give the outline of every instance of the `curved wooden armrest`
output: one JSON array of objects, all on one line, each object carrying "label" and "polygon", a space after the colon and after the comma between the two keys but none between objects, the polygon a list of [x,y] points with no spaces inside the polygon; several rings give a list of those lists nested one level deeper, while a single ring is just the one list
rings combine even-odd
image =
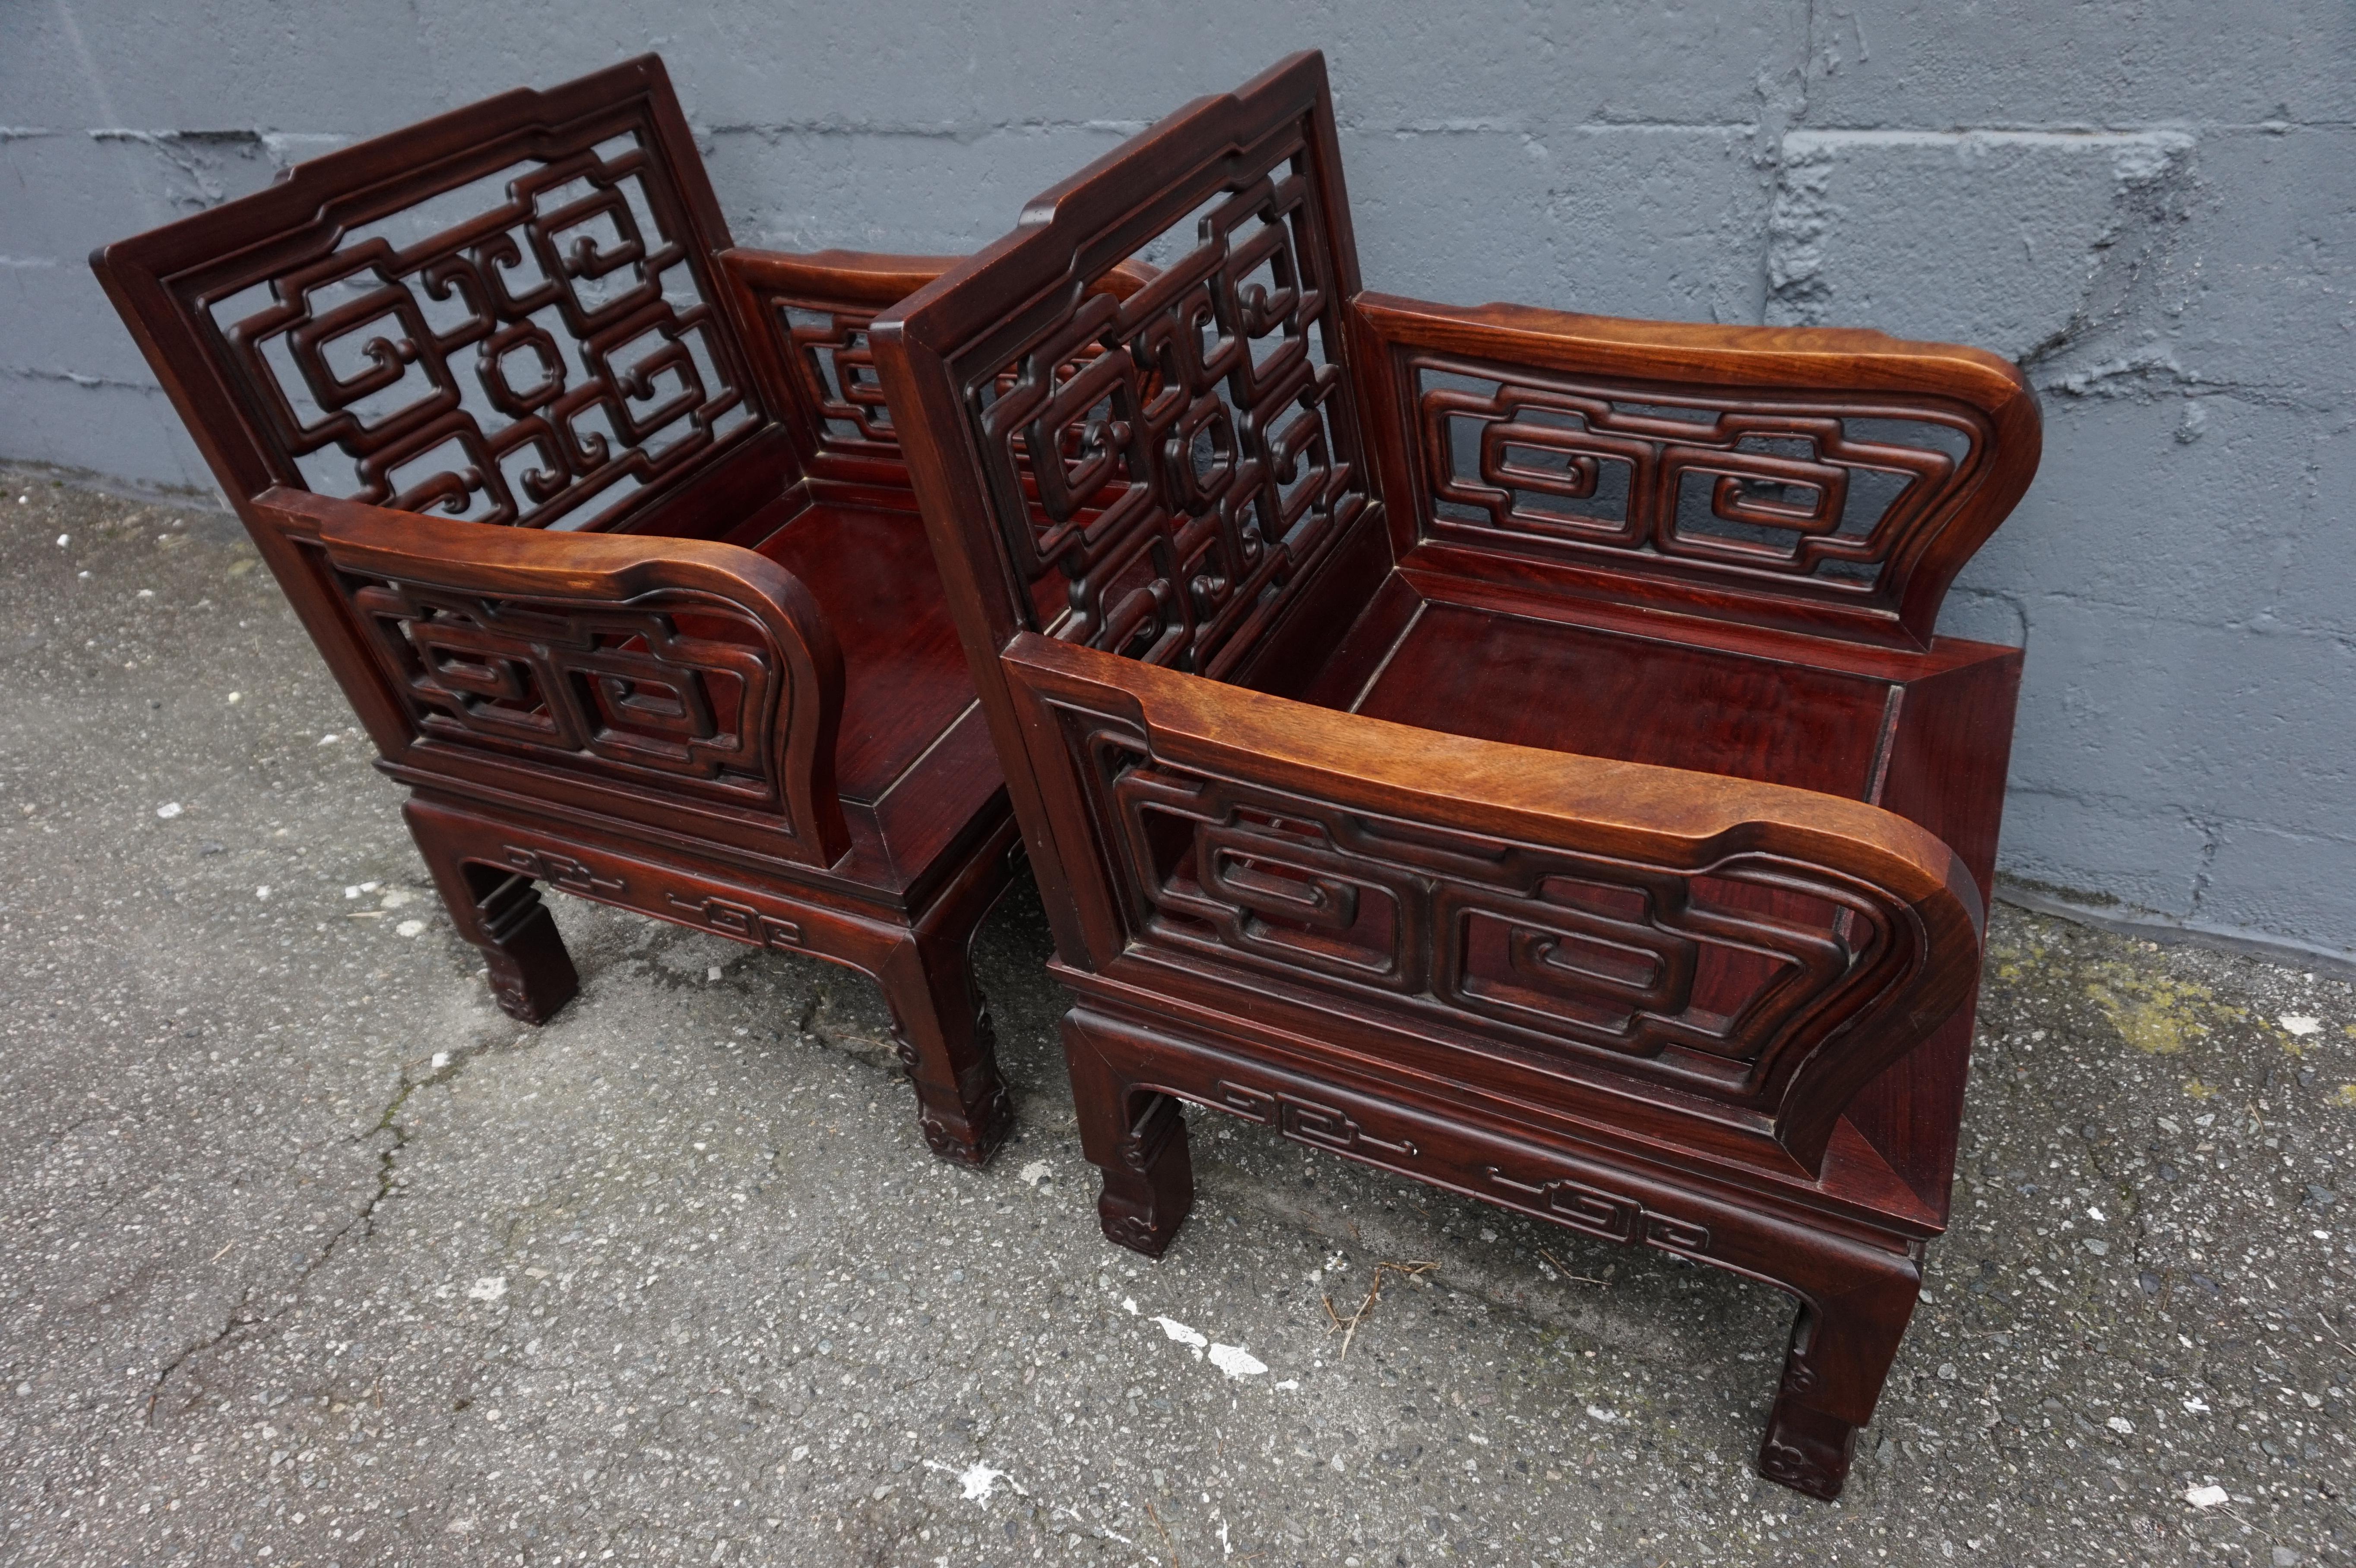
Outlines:
[{"label": "curved wooden armrest", "polygon": [[[611,681],[633,702],[650,681],[661,705],[686,714],[714,706],[703,686],[715,677],[742,696],[773,687],[758,713],[739,712],[734,725],[774,790],[790,836],[815,864],[830,865],[850,848],[833,771],[845,678],[839,643],[815,597],[793,573],[765,557],[725,543],[688,539],[545,531],[498,527],[396,510],[276,486],[254,499],[262,517],[294,536],[315,538],[337,571],[383,581],[400,592],[464,596],[494,619],[518,607],[537,617],[531,635],[483,658],[510,657],[537,666],[555,643],[584,650],[583,677]],[[694,623],[718,620],[742,630],[759,649],[743,646],[708,667],[696,662]],[[591,670],[608,647],[636,638],[660,660],[654,669]],[[676,634],[677,646],[655,649]]]},{"label": "curved wooden armrest", "polygon": [[[965,258],[903,255],[831,249],[804,253],[739,246],[718,253],[722,267],[747,286],[764,293],[807,298],[873,312],[887,308],[927,284]],[[1158,274],[1158,270],[1142,261],[1130,261],[1108,274],[1102,286],[1118,298],[1126,298]]]},{"label": "curved wooden armrest", "polygon": [[[1732,614],[1926,647],[1948,583],[2026,492],[2041,455],[2040,421],[2034,395],[2016,366],[1984,350],[1857,329],[1719,325],[1623,320],[1501,304],[1460,308],[1367,292],[1353,302],[1410,470],[1398,476],[1419,511],[1424,529],[1468,542],[1454,518],[1489,512],[1492,524],[1470,542],[1537,553],[1630,584],[1684,583]],[[1568,528],[1542,507],[1526,513],[1515,491],[1594,485],[1598,464],[1633,464],[1623,517]],[[1694,535],[1681,517],[1680,474],[1714,483],[1712,508],[1722,521],[1793,539],[1788,554],[1734,529]],[[1859,533],[1842,506],[1858,473],[1901,478],[1904,487]],[[1473,473],[1449,430],[1468,419],[1483,432]],[[1494,384],[1494,396],[1428,383],[1427,371]],[[1940,425],[1963,451],[1892,432]],[[1800,490],[1806,501],[1753,499],[1751,484]],[[1552,452],[1569,467],[1551,475],[1523,461],[1530,451]],[[1644,407],[1649,394],[1682,417]],[[1562,542],[1526,543],[1533,529]]]},{"label": "curved wooden armrest", "polygon": [[2038,419],[2033,396],[2017,366],[1990,352],[1965,346],[1901,339],[1873,329],[1733,325],[1650,321],[1585,315],[1504,303],[1460,307],[1366,292],[1355,302],[1369,325],[1387,339],[1539,368],[1694,385],[1772,389],[1930,392],[1957,399],[1995,418],[2008,435],[2034,440]]},{"label": "curved wooden armrest", "polygon": [[[1828,936],[1840,956],[1794,961],[1811,976],[1760,1020],[1756,1036],[1736,1040],[1761,1062],[1758,1108],[1771,1118],[1774,1138],[1813,1172],[1841,1112],[1856,1092],[1943,1025],[1976,983],[1984,910],[1970,871],[1946,844],[1918,826],[1870,805],[1796,788],[1457,737],[1267,696],[1024,633],[1001,656],[1012,686],[1047,715],[1055,709],[1129,721],[1147,737],[1152,761],[1214,785],[1243,785],[1248,811],[1313,818],[1335,811],[1406,826],[1401,846],[1423,835],[1457,835],[1501,866],[1530,849],[1562,852],[1580,870],[1526,873],[1624,879],[1624,887],[1650,890],[1655,931],[1680,924],[1665,912],[1698,878],[1794,894],[1837,912]],[[1792,928],[1708,918],[1717,938],[1772,948]],[[1071,748],[1052,722],[1027,725],[1033,748]]]},{"label": "curved wooden armrest", "polygon": [[885,308],[931,282],[963,258],[890,254],[832,249],[810,252],[789,252],[740,245],[719,252],[717,259],[723,270],[747,285],[764,293],[809,298],[873,312]]}]

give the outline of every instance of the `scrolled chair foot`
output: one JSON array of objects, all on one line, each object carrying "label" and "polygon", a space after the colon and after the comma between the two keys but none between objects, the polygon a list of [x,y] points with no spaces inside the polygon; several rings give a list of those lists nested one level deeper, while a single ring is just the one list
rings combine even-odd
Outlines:
[{"label": "scrolled chair foot", "polygon": [[1828,1502],[1840,1497],[1848,1475],[1858,1430],[1853,1424],[1800,1404],[1787,1396],[1779,1398],[1768,1422],[1758,1461],[1759,1473],[1764,1477]]},{"label": "scrolled chair foot", "polygon": [[1099,1220],[1107,1239],[1151,1258],[1162,1257],[1175,1238],[1193,1205],[1194,1184],[1185,1124],[1176,1099],[1157,1093],[1118,1142],[1111,1161],[1101,1166],[1103,1186],[1098,1201]]}]

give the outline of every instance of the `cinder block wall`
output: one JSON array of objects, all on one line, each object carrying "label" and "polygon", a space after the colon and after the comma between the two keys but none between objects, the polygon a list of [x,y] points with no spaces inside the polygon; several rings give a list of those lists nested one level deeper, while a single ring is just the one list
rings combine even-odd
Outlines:
[{"label": "cinder block wall", "polygon": [[740,240],[956,251],[1003,232],[1025,199],[1192,95],[1229,86],[1296,47],[1328,51],[1369,284],[1460,303],[1501,299],[1635,316],[1859,325],[1987,346],[2026,365],[2045,400],[2043,476],[1956,592],[1948,629],[2025,644],[2029,656],[2002,859],[2009,875],[2122,915],[2346,955],[2356,935],[2356,9],[2342,0],[1981,0],[1415,5],[834,3],[335,5],[261,0],[22,0],[0,9],[0,453],[150,482],[208,485],[190,443],[82,263],[91,247],[262,185],[285,162],[519,83],[544,85],[647,48],[666,55]]}]

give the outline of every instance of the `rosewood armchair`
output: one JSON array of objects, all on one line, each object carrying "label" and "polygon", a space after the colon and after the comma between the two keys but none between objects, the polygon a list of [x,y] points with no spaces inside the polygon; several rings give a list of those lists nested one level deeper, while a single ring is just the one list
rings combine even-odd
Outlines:
[{"label": "rosewood armchair", "polygon": [[459,932],[482,951],[501,1008],[541,1023],[573,996],[578,979],[536,885],[861,970],[882,985],[931,1148],[966,1164],[986,1160],[1012,1124],[983,1004],[967,969],[970,934],[1020,865],[1021,847],[864,342],[868,317],[938,272],[942,261],[831,252],[797,258],[734,250],[660,60],[648,56],[545,92],[517,91],[297,166],[274,187],[102,250],[91,262],[381,753],[380,769],[411,789],[404,814]]},{"label": "rosewood armchair", "polygon": [[[1916,1298],[1924,1243],[1944,1226],[2018,678],[2017,651],[1932,635],[1946,585],[2024,491],[2040,452],[2036,407],[2015,368],[1988,354],[1861,332],[1659,325],[1505,306],[1457,309],[1362,292],[1322,57],[1296,56],[1231,96],[1200,100],[1035,201],[1016,230],[876,319],[871,338],[1055,931],[1055,971],[1075,997],[1063,1031],[1106,1234],[1151,1256],[1168,1247],[1193,1200],[1183,1101],[1605,1240],[1657,1248],[1777,1285],[1802,1302],[1759,1462],[1766,1477],[1827,1499],[1837,1494]],[[1163,272],[1124,302],[1089,292],[1108,269],[1149,251]]]}]

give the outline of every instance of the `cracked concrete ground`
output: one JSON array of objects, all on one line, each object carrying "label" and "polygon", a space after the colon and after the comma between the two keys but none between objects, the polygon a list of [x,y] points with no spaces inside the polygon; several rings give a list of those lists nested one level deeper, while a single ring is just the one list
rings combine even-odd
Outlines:
[{"label": "cracked concrete ground", "polygon": [[[987,1172],[951,1170],[926,1156],[873,990],[854,977],[562,899],[552,900],[586,984],[545,1029],[507,1020],[439,911],[349,712],[233,521],[0,468],[0,974],[7,976],[0,1165],[0,1558],[13,1563],[2302,1563],[2343,1560],[2351,1536],[2356,997],[2344,982],[2187,946],[2165,950],[1999,909],[1954,1232],[1932,1251],[1929,1287],[1844,1500],[1826,1507],[1758,1480],[1749,1467],[1790,1315],[1773,1292],[1656,1254],[1626,1253],[1312,1155],[1243,1125],[1195,1122],[1202,1200],[1167,1261],[1151,1265],[1098,1238],[1054,1044],[1044,921],[1026,891],[995,916],[980,947],[1023,1130]],[[1340,1332],[1387,1261],[1438,1265],[1384,1284],[1343,1358]]]}]

